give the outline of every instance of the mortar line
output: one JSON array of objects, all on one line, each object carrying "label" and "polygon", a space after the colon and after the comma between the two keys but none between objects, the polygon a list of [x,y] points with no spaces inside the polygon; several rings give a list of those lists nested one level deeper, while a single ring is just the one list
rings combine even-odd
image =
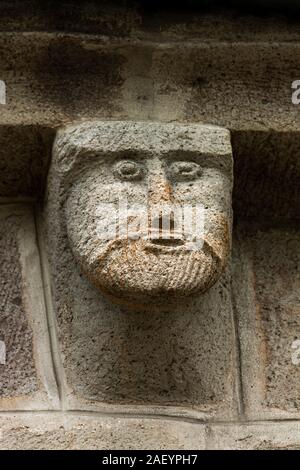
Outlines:
[{"label": "mortar line", "polygon": [[290,423],[300,424],[300,418],[286,418],[282,419],[278,418],[254,419],[246,419],[242,422],[236,419],[232,420],[207,420],[191,417],[173,416],[162,414],[148,414],[113,412],[104,412],[88,410],[37,410],[39,409],[31,410],[0,410],[0,418],[15,415],[26,415],[30,416],[35,415],[49,415],[64,418],[67,416],[82,416],[94,418],[109,418],[132,419],[161,420],[181,422],[185,422],[193,424],[205,425],[208,428],[222,425],[223,426],[240,426],[242,427],[256,425],[266,425]]},{"label": "mortar line", "polygon": [[[178,38],[162,38],[160,34],[155,34],[156,37],[148,38],[144,37],[140,37],[140,34],[144,34],[144,30],[136,30],[136,36],[128,36],[124,37],[99,34],[95,33],[64,31],[66,30],[55,30],[49,31],[34,29],[30,31],[22,30],[14,31],[0,30],[0,37],[12,37],[19,36],[27,37],[42,36],[50,39],[59,35],[63,38],[77,38],[83,41],[93,40],[97,41],[99,49],[106,48],[135,47],[143,46],[163,48],[174,48],[178,49],[179,45],[181,49],[194,47],[198,48],[210,46],[226,46],[231,49],[233,45],[246,47],[251,46],[260,47],[273,46],[280,47],[284,46],[296,49],[300,46],[300,37],[296,38],[292,43],[289,39],[284,39],[278,38],[272,41],[268,40],[264,38],[260,40],[258,39],[241,40],[237,41],[233,39],[215,38],[208,39],[202,36],[200,42],[198,37],[184,41],[182,37]],[[111,41],[108,44],[107,40]]]}]

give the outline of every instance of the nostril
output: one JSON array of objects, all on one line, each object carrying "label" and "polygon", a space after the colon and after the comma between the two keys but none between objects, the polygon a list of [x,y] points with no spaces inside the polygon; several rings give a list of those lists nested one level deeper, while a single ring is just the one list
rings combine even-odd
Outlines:
[{"label": "nostril", "polygon": [[164,213],[161,211],[158,217],[153,218],[151,221],[151,226],[153,230],[157,230],[161,231],[166,230],[174,231],[175,229],[175,218],[173,210],[169,213]]},{"label": "nostril", "polygon": [[154,219],[153,219],[151,224],[153,229],[158,230],[162,230],[166,229],[172,231],[174,230],[175,226],[174,214],[172,213],[169,215],[162,215],[162,214],[158,217]]}]

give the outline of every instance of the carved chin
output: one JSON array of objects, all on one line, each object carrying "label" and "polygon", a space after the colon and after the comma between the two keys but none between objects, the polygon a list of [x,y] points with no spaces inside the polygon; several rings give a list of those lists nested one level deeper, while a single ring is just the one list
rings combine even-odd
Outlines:
[{"label": "carved chin", "polygon": [[182,298],[206,291],[216,282],[222,271],[222,262],[206,242],[201,251],[188,250],[183,246],[175,249],[162,247],[156,248],[138,241],[128,243],[120,241],[111,245],[92,263],[84,263],[84,271],[94,285],[103,292],[131,304],[150,304],[178,302]]}]

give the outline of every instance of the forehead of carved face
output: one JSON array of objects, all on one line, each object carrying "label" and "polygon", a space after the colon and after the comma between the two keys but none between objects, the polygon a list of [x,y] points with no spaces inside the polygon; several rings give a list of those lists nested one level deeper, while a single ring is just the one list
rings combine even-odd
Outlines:
[{"label": "forehead of carved face", "polygon": [[171,302],[206,291],[216,282],[226,262],[230,246],[231,213],[232,160],[229,134],[227,130],[211,126],[116,122],[97,123],[93,122],[70,128],[60,133],[56,141],[54,163],[64,185],[66,226],[71,248],[77,261],[90,281],[104,293],[127,303],[140,304]]}]

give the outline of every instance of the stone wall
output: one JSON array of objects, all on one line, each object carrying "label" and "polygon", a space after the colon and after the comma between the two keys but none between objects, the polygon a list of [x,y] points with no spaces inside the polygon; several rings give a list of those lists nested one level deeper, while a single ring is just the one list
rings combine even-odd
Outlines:
[{"label": "stone wall", "polygon": [[[300,449],[300,365],[298,357],[300,334],[300,234],[299,230],[300,134],[299,108],[291,103],[291,82],[300,78],[300,23],[284,17],[262,18],[217,11],[205,14],[168,11],[150,12],[133,3],[103,2],[65,3],[50,12],[33,2],[16,2],[0,7],[0,79],[6,83],[7,101],[1,106],[0,124],[0,448],[119,449],[247,449]],[[53,146],[58,129],[86,121],[148,122],[189,126],[209,124],[229,129],[234,163],[232,256],[222,277],[197,301],[168,309],[156,306],[146,312],[116,305],[97,291],[76,267],[67,243],[61,216],[60,194],[65,190],[50,184],[54,159]]]}]

